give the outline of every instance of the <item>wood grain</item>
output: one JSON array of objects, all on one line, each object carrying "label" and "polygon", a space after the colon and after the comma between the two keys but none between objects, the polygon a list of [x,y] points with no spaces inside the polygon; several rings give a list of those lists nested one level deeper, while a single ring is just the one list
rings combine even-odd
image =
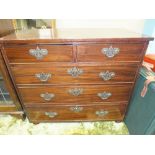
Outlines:
[{"label": "wood grain", "polygon": [[[129,93],[132,87],[132,85],[131,84],[127,84],[125,85],[91,85],[85,86],[87,85],[79,85],[55,86],[39,86],[23,87],[19,87],[20,94],[25,105],[31,104],[35,104],[34,105],[39,103],[46,104],[63,104],[68,103],[72,104],[83,103],[91,103],[108,102],[127,101],[128,101],[129,97]],[[75,96],[69,93],[69,89],[70,90],[75,88],[79,88],[83,90],[81,94],[79,96]],[[44,93],[48,93],[47,92],[56,96],[49,101],[44,100],[44,98],[40,97],[40,94]],[[96,94],[101,93],[105,91],[106,92],[110,92],[112,95],[107,99],[102,99]]]},{"label": "wood grain", "polygon": [[[6,88],[8,91],[12,100],[13,100],[13,104],[16,106],[10,108],[12,108],[12,110],[17,110],[17,111],[22,109],[21,105],[18,98],[15,90],[11,80],[8,72],[3,58],[1,53],[0,51],[0,71],[3,77],[3,78]],[[2,110],[7,111],[7,108],[5,104],[4,103],[4,108],[1,107],[1,109],[4,109]],[[8,104],[8,109],[9,111],[10,107]],[[1,48],[0,50],[1,51]]]},{"label": "wood grain", "polygon": [[4,48],[4,52],[5,50],[8,59],[10,63],[16,63],[33,62],[71,62],[73,61],[72,52],[72,46],[68,45],[60,45],[62,46],[56,45],[38,45],[39,48],[42,49],[47,49],[48,51],[48,55],[44,56],[41,60],[37,60],[35,56],[30,55],[29,50],[31,49],[35,49],[37,48],[37,45],[30,45],[24,46],[26,45],[22,45],[18,46],[5,46]]},{"label": "wood grain", "polygon": [[41,33],[40,34],[41,30],[34,29],[23,31],[16,31],[16,32],[6,36],[2,38],[2,42],[6,43],[17,44],[25,44],[30,43],[28,44],[37,43],[49,43],[47,44],[56,43],[56,44],[63,43],[63,44],[70,43],[76,43],[74,44],[81,43],[91,42],[98,43],[114,42],[129,43],[136,43],[145,42],[151,40],[153,40],[153,37],[149,37],[142,34],[137,33],[125,30],[126,29],[115,29],[95,28],[97,29],[91,28],[76,28],[70,29],[72,28],[68,28],[66,29],[54,29],[46,30],[49,32],[42,34],[44,33]]},{"label": "wood grain", "polygon": [[[139,61],[141,58],[141,52],[144,46],[142,43],[138,44],[122,44],[110,43],[108,44],[95,44],[81,45],[77,46],[77,60],[80,62],[101,62],[108,61],[106,62],[117,61]],[[109,58],[106,56],[101,52],[103,48],[109,48],[111,45],[114,48],[119,48],[120,50],[118,54],[111,58]]]},{"label": "wood grain", "polygon": [[[112,65],[106,66],[105,65],[99,66],[88,66],[90,65],[84,66],[77,66],[77,68],[83,71],[83,73],[76,77],[71,76],[67,71],[75,66],[69,65],[71,66],[55,66],[51,64],[42,64],[44,65],[36,64],[30,64],[26,65],[12,65],[11,68],[13,74],[17,85],[22,84],[67,84],[71,83],[88,84],[105,84],[118,83],[129,82],[133,82],[137,68],[137,64],[129,65],[131,64],[115,65],[116,66]],[[111,79],[107,81],[103,79],[98,75],[102,72],[107,72],[105,71],[114,72],[115,76]],[[47,81],[43,82],[38,78],[35,75],[39,73],[48,73],[52,75]],[[127,75],[131,74],[130,75],[130,76]]]},{"label": "wood grain", "polygon": [[[38,108],[27,108],[26,110],[28,117],[29,118],[31,122],[45,122],[70,121],[90,121],[109,120],[121,120],[123,119],[123,115],[120,112],[125,109],[123,108],[127,105],[111,106],[100,105],[88,106],[83,105],[79,106],[83,108],[83,110],[79,112],[74,112],[71,110],[70,109],[75,106],[73,105],[69,105],[71,106],[60,106],[46,107],[42,107],[42,109]],[[108,114],[104,116],[100,116],[96,115],[96,111],[102,111],[100,110],[108,111]],[[57,112],[58,115],[53,118],[51,118],[44,113],[46,112]]]},{"label": "wood grain", "polygon": [[[141,34],[133,33],[122,30],[102,29],[56,29],[49,31],[49,35],[41,35],[39,30],[18,31],[0,39],[0,43],[2,43],[2,52],[6,65],[19,97],[30,121],[36,123],[42,122],[77,121],[90,121],[115,120],[122,121],[124,117],[129,101],[131,97],[134,84],[135,84],[139,69],[142,63],[145,52],[148,44],[154,38],[144,36]],[[29,49],[34,49],[38,46],[43,49],[48,49],[49,53],[43,59],[39,60],[29,54]],[[108,58],[100,51],[104,48],[108,48],[111,46],[114,48],[119,48],[120,50],[118,54],[112,58]],[[99,73],[105,71],[115,72],[115,77],[108,81],[105,81],[99,77]],[[83,70],[83,73],[76,78],[67,73],[67,70],[73,67],[76,67]],[[51,73],[52,77],[46,82],[42,82],[34,76],[37,73]],[[55,94],[55,97],[51,101],[46,101],[39,95],[42,93],[46,93],[46,92]],[[82,93],[78,96],[74,96],[67,91],[75,88],[82,88]],[[97,117],[95,113],[98,110],[108,110],[109,112],[104,118]],[[105,91],[113,94],[107,99],[101,99],[97,94]],[[79,113],[72,112],[70,108],[77,105],[85,109]],[[46,112],[50,112],[55,111],[59,114],[56,118],[51,118],[44,114]]]},{"label": "wood grain", "polygon": [[17,111],[17,109],[15,105],[6,105],[2,104],[4,105],[0,105],[0,112],[8,112]]}]

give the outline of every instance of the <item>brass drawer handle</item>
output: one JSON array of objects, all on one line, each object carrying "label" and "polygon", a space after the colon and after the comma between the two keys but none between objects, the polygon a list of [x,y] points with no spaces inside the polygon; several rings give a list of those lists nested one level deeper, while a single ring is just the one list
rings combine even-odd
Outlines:
[{"label": "brass drawer handle", "polygon": [[44,59],[42,58],[47,55],[48,55],[48,50],[46,49],[40,49],[37,45],[37,48],[35,49],[31,49],[29,50],[29,54],[33,56],[38,60]]},{"label": "brass drawer handle", "polygon": [[51,118],[53,118],[57,116],[59,114],[56,112],[45,112],[45,115]]},{"label": "brass drawer handle", "polygon": [[75,106],[76,107],[71,107],[70,110],[77,113],[82,111],[83,109],[83,107]]},{"label": "brass drawer handle", "polygon": [[67,70],[68,75],[69,74],[73,77],[77,77],[83,73],[83,70],[76,67],[74,67]]},{"label": "brass drawer handle", "polygon": [[97,111],[94,113],[98,116],[102,117],[108,114],[110,112],[103,110],[99,110],[101,111]]},{"label": "brass drawer handle", "polygon": [[103,93],[98,93],[97,96],[101,98],[103,100],[108,99],[112,94],[109,92],[101,92]]},{"label": "brass drawer handle", "polygon": [[49,92],[40,94],[40,98],[41,96],[45,101],[49,101],[55,97],[55,94],[51,93],[47,93]]},{"label": "brass drawer handle", "polygon": [[47,80],[53,76],[49,73],[38,73],[34,75],[36,76],[35,77],[39,79],[40,81],[44,82],[49,81]]},{"label": "brass drawer handle", "polygon": [[69,89],[68,93],[69,91],[69,95],[70,94],[74,96],[78,96],[82,94],[83,93],[83,89],[81,88],[72,88],[74,89]]},{"label": "brass drawer handle", "polygon": [[101,72],[99,73],[99,77],[100,77],[105,81],[107,81],[111,79],[115,76],[115,72],[103,71],[105,72]]},{"label": "brass drawer handle", "polygon": [[119,53],[120,49],[118,48],[114,48],[111,46],[108,48],[104,48],[101,50],[102,54],[106,55],[108,58],[112,58]]}]

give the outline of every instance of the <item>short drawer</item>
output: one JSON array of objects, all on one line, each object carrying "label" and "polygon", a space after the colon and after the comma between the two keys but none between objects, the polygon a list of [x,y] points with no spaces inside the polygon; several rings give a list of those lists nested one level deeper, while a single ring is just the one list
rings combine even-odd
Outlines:
[{"label": "short drawer", "polygon": [[50,63],[42,65],[38,64],[16,65],[11,65],[12,72],[14,76],[15,82],[18,84],[64,84],[69,83],[90,84],[105,84],[112,83],[133,82],[135,77],[138,66],[135,64],[126,64],[114,65],[94,66],[79,66],[81,65],[75,66],[54,66]]},{"label": "short drawer", "polygon": [[92,85],[88,86],[84,85],[70,86],[72,85],[64,86],[39,86],[23,87],[19,87],[20,94],[25,105],[33,104],[36,105],[39,103],[52,105],[58,103],[62,104],[66,103],[70,104],[83,103],[87,104],[88,103],[102,103],[106,102],[110,104],[114,102],[121,101],[128,101],[130,95],[131,87],[132,89],[132,84],[127,84],[125,85]]},{"label": "short drawer", "polygon": [[18,45],[14,46],[8,46],[4,47],[4,49],[6,53],[8,59],[10,63],[18,63],[35,62],[70,62],[73,60],[72,53],[72,46],[70,45],[21,45],[17,46]]},{"label": "short drawer", "polygon": [[87,106],[83,105],[78,106],[72,105],[70,106],[67,105],[63,106],[59,106],[45,107],[37,108],[35,107],[26,109],[28,116],[29,120],[32,122],[43,122],[62,121],[89,121],[108,120],[123,120],[125,108],[126,105],[112,106],[95,105],[91,105]]},{"label": "short drawer", "polygon": [[81,45],[77,46],[77,58],[79,62],[94,62],[99,61],[97,62],[112,61],[140,61],[142,57],[142,50],[144,46],[145,45],[138,43],[140,44],[129,44],[121,43],[123,44],[114,43],[110,44],[106,43],[108,44],[95,44]]}]

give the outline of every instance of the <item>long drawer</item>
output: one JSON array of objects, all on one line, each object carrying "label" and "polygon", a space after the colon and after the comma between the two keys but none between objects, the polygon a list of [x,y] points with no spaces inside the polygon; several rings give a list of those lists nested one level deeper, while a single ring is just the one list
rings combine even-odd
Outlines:
[{"label": "long drawer", "polygon": [[34,45],[14,45],[10,46],[12,45],[4,47],[4,49],[6,53],[8,59],[10,63],[16,63],[41,62],[71,62],[73,61],[73,57],[72,53],[73,47],[70,45]]},{"label": "long drawer", "polygon": [[14,76],[14,78],[17,84],[61,84],[69,83],[90,84],[106,84],[114,82],[120,83],[123,82],[133,82],[134,80],[137,69],[137,64],[124,64],[116,65],[88,66],[90,65],[82,66],[79,65],[75,66],[72,65],[68,66],[54,66],[53,64],[47,63],[49,64],[42,64],[44,65],[37,64],[17,65],[11,65],[11,69]]},{"label": "long drawer", "polygon": [[53,105],[57,103],[60,104],[68,103],[72,104],[83,103],[99,103],[110,102],[124,101],[128,101],[130,95],[131,87],[132,89],[132,84],[128,84],[124,85],[93,85],[89,86],[83,85],[78,85],[58,86],[39,86],[23,87],[19,87],[20,94],[25,105],[33,104],[36,105],[39,103],[46,104],[53,104]]},{"label": "long drawer", "polygon": [[115,61],[140,61],[142,57],[142,49],[143,51],[144,44],[140,43],[134,44],[130,43],[126,44],[127,43],[122,44],[118,43],[109,43],[105,44],[93,44],[81,45],[77,46],[77,58],[79,62],[94,62]]},{"label": "long drawer", "polygon": [[44,107],[36,108],[37,107],[26,108],[26,111],[28,115],[29,120],[32,122],[42,122],[61,121],[83,121],[108,120],[123,120],[126,104],[122,105],[115,106],[97,105],[87,105],[76,106],[72,105],[68,106],[69,105],[57,106]]}]

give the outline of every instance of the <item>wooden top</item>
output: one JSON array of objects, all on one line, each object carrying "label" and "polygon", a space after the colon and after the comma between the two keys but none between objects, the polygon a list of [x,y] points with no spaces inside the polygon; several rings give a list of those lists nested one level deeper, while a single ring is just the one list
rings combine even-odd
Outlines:
[{"label": "wooden top", "polygon": [[94,41],[117,41],[131,41],[129,40],[138,41],[146,41],[153,40],[153,38],[151,37],[146,36],[142,34],[134,33],[136,32],[131,32],[127,30],[119,29],[106,29],[96,28],[98,29],[93,28],[89,28],[77,29],[78,28],[71,29],[67,28],[69,29],[33,29],[27,30],[17,31],[6,36],[1,38],[0,41],[5,43],[6,42],[14,43],[31,42],[38,43],[45,42],[50,43],[48,42],[55,43],[65,43],[77,41],[81,42]]}]

